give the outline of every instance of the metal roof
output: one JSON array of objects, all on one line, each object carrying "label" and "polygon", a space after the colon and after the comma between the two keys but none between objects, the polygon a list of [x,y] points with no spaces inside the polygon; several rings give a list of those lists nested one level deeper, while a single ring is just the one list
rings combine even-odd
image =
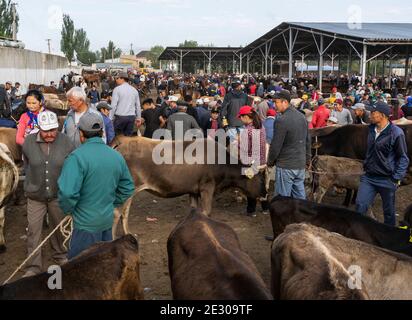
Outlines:
[{"label": "metal roof", "polygon": [[214,60],[218,60],[224,58],[231,58],[235,54],[243,48],[237,47],[167,47],[162,53],[159,58],[159,60],[175,60],[179,53],[181,52],[185,55],[185,59],[196,59],[205,57],[205,53],[206,54],[211,52],[214,56]]},{"label": "metal roof", "polygon": [[349,37],[353,37],[368,41],[412,41],[412,23],[362,23],[358,24],[354,23],[336,23],[324,22],[326,23],[312,22],[288,22],[289,25],[299,26],[305,28],[310,29],[348,36]]}]

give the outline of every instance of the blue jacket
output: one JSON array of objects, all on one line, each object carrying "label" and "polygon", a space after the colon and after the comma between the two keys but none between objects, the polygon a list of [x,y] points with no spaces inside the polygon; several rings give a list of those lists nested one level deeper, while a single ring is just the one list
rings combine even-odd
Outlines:
[{"label": "blue jacket", "polygon": [[104,122],[104,126],[106,133],[107,146],[108,145],[110,145],[113,141],[115,137],[115,132],[113,123],[110,118],[102,114],[102,115]]},{"label": "blue jacket", "polygon": [[375,129],[376,125],[370,125],[369,130],[368,142],[366,159],[364,163],[364,170],[367,175],[373,177],[388,177],[395,181],[402,180],[406,175],[409,164],[409,160],[407,151],[407,147],[404,132],[397,125],[390,124],[380,135],[375,141],[376,134]]},{"label": "blue jacket", "polygon": [[274,132],[274,126],[276,119],[273,117],[269,117],[264,121],[264,125],[266,133],[266,142],[269,144],[271,144],[273,138]]}]

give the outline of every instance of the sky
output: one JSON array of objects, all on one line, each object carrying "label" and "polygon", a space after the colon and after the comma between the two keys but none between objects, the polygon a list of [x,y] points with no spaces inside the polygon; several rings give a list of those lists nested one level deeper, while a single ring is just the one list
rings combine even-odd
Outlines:
[{"label": "sky", "polygon": [[412,0],[398,0],[393,4],[386,0],[337,1],[329,0],[292,0],[280,1],[258,0],[100,0],[15,0],[20,18],[18,39],[24,42],[27,49],[44,52],[48,51],[46,39],[51,39],[52,53],[61,54],[60,47],[62,13],[69,14],[73,20],[76,28],[82,28],[87,32],[93,51],[106,46],[110,39],[119,47],[128,53],[131,43],[136,52],[156,45],[169,46],[177,46],[185,40],[196,40],[200,45],[213,44],[217,46],[245,46],[283,22],[412,22]]}]

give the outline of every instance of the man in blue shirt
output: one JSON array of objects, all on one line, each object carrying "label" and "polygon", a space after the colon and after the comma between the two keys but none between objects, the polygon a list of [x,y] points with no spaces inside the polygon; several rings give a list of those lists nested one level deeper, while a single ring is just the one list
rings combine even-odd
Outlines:
[{"label": "man in blue shirt", "polygon": [[409,164],[409,160],[407,152],[407,147],[404,132],[398,127],[394,125],[389,121],[390,115],[390,107],[386,104],[382,102],[378,102],[371,114],[371,122],[368,142],[366,159],[364,163],[364,168],[365,174],[361,177],[361,181],[356,202],[357,206],[357,211],[365,216],[367,212],[374,200],[378,192],[382,198],[385,224],[396,226],[395,203],[395,194],[397,189],[400,185],[401,181],[406,175]]},{"label": "man in blue shirt", "polygon": [[112,109],[110,105],[105,101],[101,101],[103,102],[98,103],[96,108],[101,114],[103,118],[104,124],[104,128],[106,132],[107,145],[111,145],[115,137],[115,134],[114,127],[113,123],[109,117],[110,112]]}]

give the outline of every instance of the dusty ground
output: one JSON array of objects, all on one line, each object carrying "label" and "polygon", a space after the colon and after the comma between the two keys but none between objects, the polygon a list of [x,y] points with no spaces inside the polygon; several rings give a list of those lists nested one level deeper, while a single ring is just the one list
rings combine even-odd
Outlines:
[{"label": "dusty ground", "polygon": [[[189,211],[189,205],[188,196],[176,199],[159,199],[147,193],[141,193],[134,202],[130,219],[130,231],[138,235],[141,251],[142,261],[141,276],[146,293],[146,299],[171,299],[171,293],[166,245],[169,234],[177,224]],[[227,223],[235,230],[239,237],[243,248],[253,259],[258,269],[269,286],[270,276],[270,249],[271,243],[265,240],[263,236],[271,234],[270,217],[260,213],[257,218],[250,218],[244,215],[246,204],[236,202],[233,192],[227,192],[216,197],[214,206],[213,217],[218,220]],[[7,252],[0,255],[0,283],[4,281],[25,258],[26,251],[24,238],[26,225],[25,206],[17,206],[6,209],[6,226],[5,235],[7,243]],[[397,196],[397,209],[400,216],[412,200],[412,186],[401,188]],[[378,195],[373,211],[380,221],[383,221],[380,199]],[[336,197],[329,195],[325,198],[325,202],[339,204],[343,202],[343,196]],[[50,259],[50,252],[47,246],[43,256],[45,266],[53,264]],[[159,222],[147,222],[146,217],[157,218]],[[45,234],[52,230],[46,229]]]}]

